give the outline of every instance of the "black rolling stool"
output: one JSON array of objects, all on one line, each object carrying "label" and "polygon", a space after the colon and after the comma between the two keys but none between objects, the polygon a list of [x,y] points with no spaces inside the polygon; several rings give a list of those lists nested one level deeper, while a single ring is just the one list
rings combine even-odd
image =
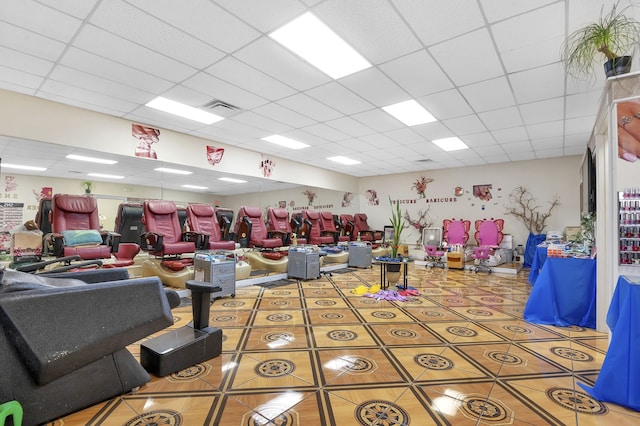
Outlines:
[{"label": "black rolling stool", "polygon": [[209,310],[211,293],[222,291],[220,287],[203,281],[189,280],[186,284],[186,288],[191,290],[192,300],[193,324],[181,327],[149,340],[141,344],[140,361],[143,367],[149,372],[160,377],[173,373],[220,355],[222,348],[222,330],[215,327],[209,327]]}]

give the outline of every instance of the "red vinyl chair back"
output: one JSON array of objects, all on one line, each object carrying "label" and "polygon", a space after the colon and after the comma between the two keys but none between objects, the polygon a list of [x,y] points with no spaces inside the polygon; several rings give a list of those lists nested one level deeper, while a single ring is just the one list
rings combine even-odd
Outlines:
[{"label": "red vinyl chair back", "polygon": [[321,211],[320,214],[320,227],[322,232],[324,233],[333,235],[338,237],[334,237],[334,242],[344,242],[349,241],[349,237],[345,235],[339,235],[339,231],[336,227],[333,215],[330,211]]},{"label": "red vinyl chair back", "polygon": [[367,222],[368,218],[366,214],[362,213],[357,213],[353,216],[354,220],[354,230],[352,235],[352,239],[357,239],[358,234],[360,234],[360,239],[364,241],[371,241],[374,239],[373,232],[371,231]]},{"label": "red vinyl chair back", "polygon": [[248,220],[251,224],[251,230],[248,247],[257,247],[272,248],[281,247],[283,244],[281,238],[269,238],[267,227],[263,219],[261,211],[259,207],[251,206],[242,206],[238,213],[236,221],[236,233],[241,232],[241,225],[243,221]]},{"label": "red vinyl chair back", "polygon": [[199,234],[208,236],[209,249],[234,250],[236,244],[232,241],[223,241],[221,228],[216,215],[215,209],[212,205],[204,204],[189,204],[186,209],[188,223],[191,231]]},{"label": "red vinyl chair back", "polygon": [[288,211],[284,208],[277,208],[271,207],[267,209],[268,223],[267,227],[269,231],[274,231],[279,233],[288,234],[292,232]]},{"label": "red vinyl chair back", "polygon": [[333,244],[334,240],[333,236],[327,235],[323,235],[321,228],[321,217],[319,212],[310,210],[303,210],[302,213],[303,220],[306,219],[311,223],[311,226],[308,238],[310,244],[321,245]]},{"label": "red vinyl chair back", "polygon": [[165,200],[147,200],[143,203],[144,221],[147,233],[162,235],[162,246],[157,250],[152,250],[151,253],[158,256],[175,255],[195,252],[195,243],[191,241],[184,241],[177,208],[173,201]]}]

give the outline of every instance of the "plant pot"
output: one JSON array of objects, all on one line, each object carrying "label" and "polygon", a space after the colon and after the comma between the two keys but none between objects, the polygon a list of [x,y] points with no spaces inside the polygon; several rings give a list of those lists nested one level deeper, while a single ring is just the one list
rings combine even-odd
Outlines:
[{"label": "plant pot", "polygon": [[632,56],[622,56],[605,62],[604,66],[606,77],[610,77],[618,75],[622,75],[630,72],[631,67],[632,63]]},{"label": "plant pot", "polygon": [[396,262],[398,263],[388,263],[385,265],[386,269],[386,279],[388,283],[394,284],[398,282],[400,278],[401,273],[400,272],[401,262]]}]

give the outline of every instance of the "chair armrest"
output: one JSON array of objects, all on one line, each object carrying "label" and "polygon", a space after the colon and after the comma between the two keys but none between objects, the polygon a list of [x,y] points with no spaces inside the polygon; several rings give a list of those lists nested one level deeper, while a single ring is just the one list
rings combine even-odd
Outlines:
[{"label": "chair armrest", "polygon": [[140,244],[141,250],[148,251],[155,251],[157,252],[162,250],[163,244],[163,239],[164,235],[159,233],[150,232],[146,232],[140,235]]},{"label": "chair armrest", "polygon": [[44,239],[45,249],[49,250],[50,246],[53,250],[52,254],[56,257],[62,257],[64,244],[64,239],[62,233],[50,233],[45,235]]},{"label": "chair armrest", "polygon": [[117,252],[122,234],[111,231],[100,231],[100,235],[101,235],[103,240],[103,244],[111,247],[111,252]]}]

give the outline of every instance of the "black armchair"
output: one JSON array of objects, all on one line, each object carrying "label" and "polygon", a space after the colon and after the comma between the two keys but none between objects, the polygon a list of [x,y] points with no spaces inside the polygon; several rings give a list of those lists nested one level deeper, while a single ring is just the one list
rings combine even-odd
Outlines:
[{"label": "black armchair", "polygon": [[[115,268],[74,273],[59,273],[55,278],[9,270],[2,271],[0,290],[0,353],[0,403],[13,400],[19,401],[24,410],[24,425],[41,424],[127,392],[149,381],[151,377],[125,347],[173,324],[170,307],[175,305],[177,293],[170,302],[159,278],[155,277],[128,279],[127,271]],[[116,281],[99,282],[101,278],[112,279]]]}]

